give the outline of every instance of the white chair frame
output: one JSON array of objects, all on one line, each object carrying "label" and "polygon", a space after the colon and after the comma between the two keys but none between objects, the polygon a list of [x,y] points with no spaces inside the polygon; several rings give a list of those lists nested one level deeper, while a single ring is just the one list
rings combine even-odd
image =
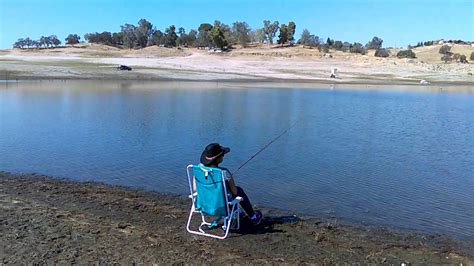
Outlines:
[{"label": "white chair frame", "polygon": [[[207,226],[212,224],[210,222],[206,221],[205,216],[202,212],[196,209],[195,205],[198,194],[194,190],[193,184],[194,182],[194,178],[192,168],[195,166],[191,164],[187,166],[187,172],[189,185],[191,194],[189,196],[190,199],[192,199],[192,205],[191,209],[187,223],[187,231],[190,233],[200,235],[207,236],[220,239],[225,239],[228,235],[230,229],[238,230],[240,227],[240,201],[242,201],[242,197],[237,196],[231,201],[229,201],[229,197],[225,197],[225,201],[227,210],[227,215],[224,219],[224,224],[222,228],[226,233],[222,236],[216,234],[206,233],[202,228],[203,226]],[[201,223],[197,231],[190,228],[191,223],[193,215],[197,213],[201,214]],[[228,192],[223,171],[222,172],[221,176],[222,180],[224,189],[224,195],[230,195]],[[208,169],[200,168],[207,173]]]}]

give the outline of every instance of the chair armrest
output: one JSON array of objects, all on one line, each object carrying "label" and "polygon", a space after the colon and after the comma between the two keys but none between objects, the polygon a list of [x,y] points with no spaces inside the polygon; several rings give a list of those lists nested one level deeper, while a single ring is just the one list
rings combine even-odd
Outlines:
[{"label": "chair armrest", "polygon": [[239,196],[235,197],[230,203],[229,201],[229,204],[234,205],[238,204],[239,202],[243,200],[243,198]]},{"label": "chair armrest", "polygon": [[188,196],[188,198],[191,198],[192,200],[192,198],[197,196],[197,192],[192,193],[194,194]]}]

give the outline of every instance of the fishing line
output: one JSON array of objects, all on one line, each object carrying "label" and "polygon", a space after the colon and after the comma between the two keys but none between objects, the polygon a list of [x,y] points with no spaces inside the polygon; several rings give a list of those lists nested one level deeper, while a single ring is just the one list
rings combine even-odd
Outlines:
[{"label": "fishing line", "polygon": [[262,148],[258,151],[245,162],[232,173],[234,174],[237,172],[244,166],[254,158],[268,147],[273,143],[278,140],[281,136],[285,135],[288,131],[294,127],[298,121],[297,119],[289,128],[288,128],[282,132],[282,133],[272,140]]}]

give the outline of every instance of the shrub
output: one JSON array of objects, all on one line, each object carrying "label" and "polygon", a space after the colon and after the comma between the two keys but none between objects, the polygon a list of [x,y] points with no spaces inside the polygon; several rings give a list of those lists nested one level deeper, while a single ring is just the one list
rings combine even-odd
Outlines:
[{"label": "shrub", "polygon": [[335,50],[340,50],[338,51],[342,50],[343,45],[342,41],[335,41],[333,46]]},{"label": "shrub", "polygon": [[329,45],[325,44],[326,45],[323,45],[322,49],[324,53],[329,53]]},{"label": "shrub", "polygon": [[446,54],[450,53],[451,47],[452,46],[444,45],[439,49],[439,53],[442,54]]},{"label": "shrub", "polygon": [[462,63],[468,63],[467,58],[465,55],[461,55],[459,60],[461,64]]},{"label": "shrub", "polygon": [[383,58],[389,57],[390,54],[389,54],[388,50],[384,49],[377,49],[375,53],[375,57],[385,57]]},{"label": "shrub", "polygon": [[443,61],[446,63],[447,63],[453,60],[452,54],[446,54],[442,56],[441,59]]},{"label": "shrub", "polygon": [[398,52],[397,55],[398,58],[416,58],[416,54],[411,50],[410,49],[406,50],[403,50]]},{"label": "shrub", "polygon": [[363,45],[359,43],[355,43],[351,46],[350,51],[351,53],[355,53],[366,54],[366,52],[363,46],[361,46]]},{"label": "shrub", "polygon": [[470,60],[473,61],[474,61],[474,52],[472,52],[470,56]]}]

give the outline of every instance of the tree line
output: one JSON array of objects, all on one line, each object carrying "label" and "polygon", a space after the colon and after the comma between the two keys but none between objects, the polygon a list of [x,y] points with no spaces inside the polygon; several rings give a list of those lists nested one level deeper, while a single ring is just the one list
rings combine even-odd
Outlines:
[{"label": "tree line", "polygon": [[[201,23],[197,29],[192,29],[187,32],[183,27],[176,28],[173,24],[162,31],[158,29],[149,21],[141,18],[136,25],[128,24],[121,25],[119,32],[96,32],[84,34],[84,40],[90,43],[95,43],[131,49],[137,49],[155,45],[167,47],[203,47],[227,49],[237,44],[245,47],[251,43],[266,43],[270,45],[276,43],[282,45],[292,45],[296,43],[313,48],[317,48],[326,52],[332,49],[349,52],[365,54],[368,49],[381,49],[383,40],[376,36],[365,45],[357,42],[353,43],[333,40],[329,37],[325,42],[305,29],[298,40],[295,39],[296,24],[292,21],[282,25],[277,21],[264,20],[262,27],[254,30],[245,22],[237,21],[230,25],[225,24],[217,20],[212,24],[208,23]],[[56,47],[62,43],[55,34],[50,36],[43,36],[38,40],[32,40],[28,38],[22,38],[13,44],[13,48],[50,47]],[[78,44],[82,38],[76,34],[69,34],[65,40],[65,44]]]},{"label": "tree line", "polygon": [[245,47],[251,43],[261,43],[266,42],[273,44],[277,32],[281,31],[277,42],[282,45],[292,43],[294,43],[294,36],[297,25],[293,22],[281,25],[277,22],[264,21],[264,27],[253,31],[246,22],[237,21],[230,25],[225,24],[217,20],[212,24],[208,23],[201,23],[197,29],[192,29],[188,32],[182,27],[176,28],[175,25],[171,25],[162,31],[154,27],[152,23],[144,19],[140,19],[137,25],[129,24],[121,25],[121,32],[102,32],[88,33],[84,35],[84,39],[89,42],[122,47],[131,49],[138,48],[143,48],[156,45],[160,46],[171,47],[183,46],[188,47],[213,47],[222,49],[229,48],[233,45],[239,44]]}]

